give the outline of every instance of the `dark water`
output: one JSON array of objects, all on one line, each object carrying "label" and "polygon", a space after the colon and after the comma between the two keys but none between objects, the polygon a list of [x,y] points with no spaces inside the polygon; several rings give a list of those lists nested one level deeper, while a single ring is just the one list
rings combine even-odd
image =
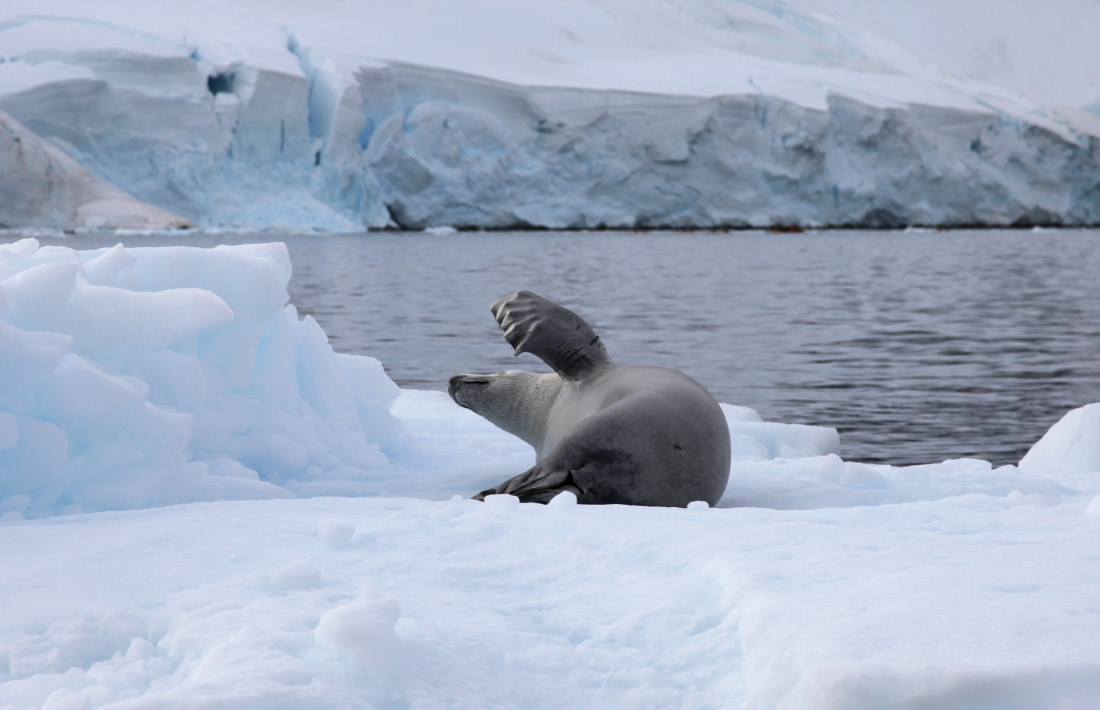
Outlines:
[{"label": "dark water", "polygon": [[983,231],[935,233],[845,232],[787,235],[752,233],[715,234],[549,233],[222,236],[69,238],[60,243],[80,245],[284,240],[296,266],[290,296],[301,312],[315,315],[337,350],[378,356],[394,380],[404,387],[443,389],[451,373],[545,368],[530,355],[514,359],[487,307],[499,296],[525,287],[575,309],[597,329],[615,360],[624,364],[658,364],[680,368],[705,384],[720,400],[750,406],[769,420],[825,425],[839,429],[844,458],[906,465],[973,455],[999,464],[1013,463],[1069,408],[1100,400],[1100,230],[1047,232]]}]

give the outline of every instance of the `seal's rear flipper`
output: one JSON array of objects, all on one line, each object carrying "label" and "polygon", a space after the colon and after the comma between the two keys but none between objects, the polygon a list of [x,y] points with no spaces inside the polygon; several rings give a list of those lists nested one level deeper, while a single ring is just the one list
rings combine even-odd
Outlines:
[{"label": "seal's rear flipper", "polygon": [[520,497],[520,502],[547,504],[561,493],[567,491],[572,493],[579,498],[581,492],[577,488],[570,486],[565,486],[560,488],[537,492],[532,494]]},{"label": "seal's rear flipper", "polygon": [[521,502],[547,503],[561,492],[569,491],[580,497],[582,491],[574,484],[569,470],[556,469],[537,463],[534,467],[493,488],[473,496],[474,500],[484,500],[487,495],[506,494],[517,496]]},{"label": "seal's rear flipper", "polygon": [[563,378],[576,380],[584,377],[598,369],[614,365],[600,339],[582,318],[568,309],[528,291],[520,291],[495,302],[491,309],[504,333],[506,339],[513,347],[516,355],[525,352],[530,352],[541,359]]}]

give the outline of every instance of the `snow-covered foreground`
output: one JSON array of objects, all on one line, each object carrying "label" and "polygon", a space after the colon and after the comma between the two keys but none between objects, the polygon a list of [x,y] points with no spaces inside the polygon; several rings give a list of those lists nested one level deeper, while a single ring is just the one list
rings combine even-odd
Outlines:
[{"label": "snow-covered foreground", "polygon": [[317,325],[285,303],[290,264],[281,244],[202,249],[175,247],[78,251],[26,241],[0,247],[0,605],[0,708],[813,708],[858,709],[1093,708],[1100,689],[1100,576],[1095,541],[1100,531],[1100,403],[1070,411],[1015,467],[968,459],[903,468],[843,461],[836,432],[828,428],[763,422],[749,409],[724,404],[734,443],[731,481],[719,508],[579,507],[570,495],[538,507],[501,495],[479,504],[464,497],[531,465],[531,449],[435,392],[398,391],[373,359],[334,354]]},{"label": "snow-covered foreground", "polygon": [[62,518],[0,527],[5,567],[0,706],[19,708],[587,708],[1017,709],[1094,707],[1100,692],[1100,578],[1095,549],[1100,517],[1086,515],[1080,504],[970,494],[933,503],[796,511],[745,508],[701,510],[578,507],[566,498],[545,507],[501,500],[324,499],[193,504],[163,509]]},{"label": "snow-covered foreground", "polygon": [[[140,200],[204,226],[341,230],[384,227],[567,228],[617,227],[995,225],[1100,224],[1100,119],[1092,111],[1100,84],[1090,53],[1100,15],[1096,3],[977,0],[903,8],[875,0],[850,0],[831,17],[817,0],[556,0],[544,3],[356,0],[332,6],[254,0],[145,3],[18,0],[0,8],[0,108],[103,180]],[[51,176],[13,150],[0,151],[0,195]],[[0,226],[55,225],[54,211],[0,210]],[[909,31],[891,31],[903,11],[920,16]],[[133,220],[135,215],[107,212],[96,219]],[[863,16],[897,42],[861,25]]]}]

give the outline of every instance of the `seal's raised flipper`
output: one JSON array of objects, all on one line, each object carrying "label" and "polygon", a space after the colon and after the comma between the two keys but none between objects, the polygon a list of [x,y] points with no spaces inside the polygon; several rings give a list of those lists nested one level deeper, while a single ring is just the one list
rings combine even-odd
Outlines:
[{"label": "seal's raised flipper", "polygon": [[513,346],[515,354],[529,352],[540,358],[563,378],[578,380],[599,369],[614,365],[600,339],[582,318],[568,309],[528,291],[520,291],[495,302],[491,308],[509,344]]}]

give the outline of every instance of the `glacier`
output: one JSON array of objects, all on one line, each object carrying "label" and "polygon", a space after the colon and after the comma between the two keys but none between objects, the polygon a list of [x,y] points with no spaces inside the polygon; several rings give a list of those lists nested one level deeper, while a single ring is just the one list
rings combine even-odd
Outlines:
[{"label": "glacier", "polygon": [[0,205],[4,206],[0,221],[0,228],[36,227],[70,229],[118,228],[152,230],[183,229],[194,226],[188,220],[139,201],[88,171],[58,149],[29,131],[7,114],[0,110]]},{"label": "glacier", "polygon": [[[1080,108],[1039,103],[1009,88],[951,76],[879,36],[784,3],[686,3],[679,13],[670,3],[650,0],[642,13],[617,0],[552,6],[560,31],[540,30],[531,10],[502,15],[487,2],[466,7],[468,38],[447,31],[457,12],[423,0],[419,19],[361,1],[347,12],[378,19],[370,29],[342,23],[336,13],[309,14],[286,6],[277,14],[244,2],[218,24],[205,18],[225,13],[206,2],[154,16],[123,4],[95,10],[64,2],[49,16],[12,4],[0,20],[0,109],[96,176],[137,199],[205,228],[338,230],[399,229],[832,227],[1088,225],[1100,222],[1100,118]],[[529,55],[502,37],[508,29],[532,33]],[[385,34],[417,30],[423,40],[407,48]],[[35,217],[0,217],[9,226],[37,226]],[[379,46],[364,46],[361,33]]]}]

